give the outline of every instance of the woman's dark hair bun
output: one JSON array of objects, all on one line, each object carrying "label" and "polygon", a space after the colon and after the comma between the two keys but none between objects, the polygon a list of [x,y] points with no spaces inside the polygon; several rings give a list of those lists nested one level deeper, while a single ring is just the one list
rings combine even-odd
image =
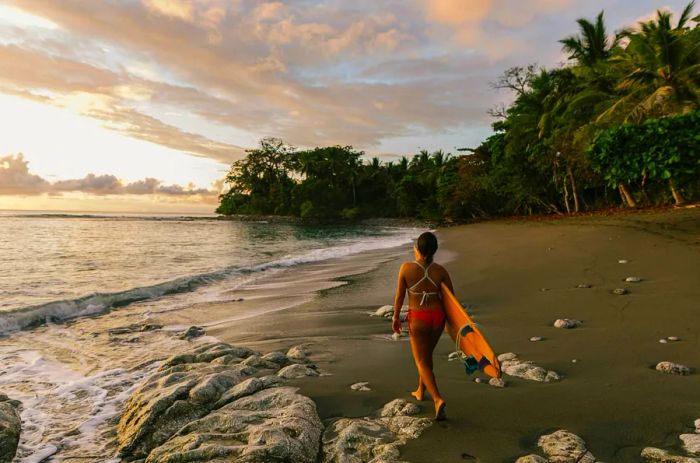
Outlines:
[{"label": "woman's dark hair bun", "polygon": [[438,248],[438,242],[436,237],[433,233],[429,232],[424,232],[419,236],[417,241],[416,246],[418,250],[428,261],[432,261],[433,256]]}]

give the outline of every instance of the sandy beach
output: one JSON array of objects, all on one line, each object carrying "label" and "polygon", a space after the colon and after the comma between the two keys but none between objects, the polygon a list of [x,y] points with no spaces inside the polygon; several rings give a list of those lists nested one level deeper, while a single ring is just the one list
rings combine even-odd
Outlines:
[{"label": "sandy beach", "polygon": [[[666,360],[700,368],[699,262],[700,212],[695,208],[604,217],[598,216],[536,221],[497,221],[438,230],[441,246],[436,257],[450,270],[458,298],[468,304],[497,352],[514,352],[524,359],[561,374],[561,382],[539,383],[506,376],[507,388],[499,389],[474,382],[457,363],[446,361],[454,346],[445,334],[435,352],[436,376],[448,404],[448,421],[434,426],[403,448],[401,459],[413,462],[505,462],[535,451],[538,436],[562,427],[581,436],[598,460],[610,462],[640,462],[640,450],[647,446],[677,449],[677,435],[690,427],[700,415],[700,375],[672,376],[652,370],[657,362]],[[405,336],[400,342],[390,341],[390,322],[367,313],[391,302],[398,265],[410,256],[408,246],[403,257],[387,259],[371,271],[343,279],[350,283],[322,291],[315,297],[292,309],[213,327],[207,333],[224,341],[267,351],[304,343],[320,368],[331,375],[294,381],[316,403],[322,419],[344,416],[366,416],[396,397],[407,398],[417,379]],[[574,318],[583,322],[579,328],[565,330],[551,327],[556,318]],[[351,391],[349,385],[368,380],[371,392]],[[681,341],[662,344],[659,339],[676,335]],[[626,288],[630,293],[621,296],[611,293],[615,288]],[[629,276],[641,277],[640,283],[623,282]],[[431,404],[424,401],[425,416],[430,416]],[[530,342],[532,336],[544,337],[541,342]]]}]

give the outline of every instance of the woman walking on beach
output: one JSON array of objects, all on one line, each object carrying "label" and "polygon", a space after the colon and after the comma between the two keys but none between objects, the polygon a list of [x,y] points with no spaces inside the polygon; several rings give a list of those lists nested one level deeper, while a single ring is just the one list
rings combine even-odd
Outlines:
[{"label": "woman walking on beach", "polygon": [[402,263],[399,271],[392,323],[392,328],[395,333],[401,332],[400,310],[403,305],[406,291],[409,295],[408,321],[412,353],[419,375],[418,389],[410,394],[422,402],[426,388],[434,402],[435,408],[435,420],[446,420],[445,403],[438,389],[433,371],[433,352],[444,328],[445,322],[445,313],[441,298],[440,285],[444,282],[449,289],[453,291],[451,280],[445,268],[433,261],[433,257],[438,247],[437,239],[433,233],[427,232],[420,235],[414,247],[415,261]]}]

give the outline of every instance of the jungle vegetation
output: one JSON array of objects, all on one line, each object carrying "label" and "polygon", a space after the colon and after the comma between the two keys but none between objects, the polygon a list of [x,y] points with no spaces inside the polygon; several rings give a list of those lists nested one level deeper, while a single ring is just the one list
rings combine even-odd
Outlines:
[{"label": "jungle vegetation", "polygon": [[263,138],[258,148],[247,151],[247,158],[234,162],[226,179],[231,190],[220,196],[219,214],[291,215],[304,218],[351,219],[370,217],[411,217],[438,220],[460,220],[518,214],[567,213],[613,207],[635,207],[647,205],[678,204],[700,197],[700,16],[693,16],[694,1],[676,18],[667,11],[658,11],[655,18],[611,34],[606,28],[602,11],[594,20],[578,19],[578,32],[560,41],[570,63],[551,69],[530,65],[508,69],[492,86],[514,92],[510,106],[491,109],[493,134],[477,147],[453,153],[423,151],[395,162],[365,159],[364,153],[349,146],[332,146],[299,151],[277,138]]}]

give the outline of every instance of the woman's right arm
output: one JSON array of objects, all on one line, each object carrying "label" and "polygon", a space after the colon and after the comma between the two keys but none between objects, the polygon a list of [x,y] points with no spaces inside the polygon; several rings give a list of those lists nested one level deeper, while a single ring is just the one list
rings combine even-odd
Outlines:
[{"label": "woman's right arm", "polygon": [[400,312],[404,302],[406,289],[406,283],[404,274],[405,268],[405,264],[402,264],[399,270],[398,280],[397,285],[394,302],[392,322],[392,331],[400,333],[401,329]]}]

